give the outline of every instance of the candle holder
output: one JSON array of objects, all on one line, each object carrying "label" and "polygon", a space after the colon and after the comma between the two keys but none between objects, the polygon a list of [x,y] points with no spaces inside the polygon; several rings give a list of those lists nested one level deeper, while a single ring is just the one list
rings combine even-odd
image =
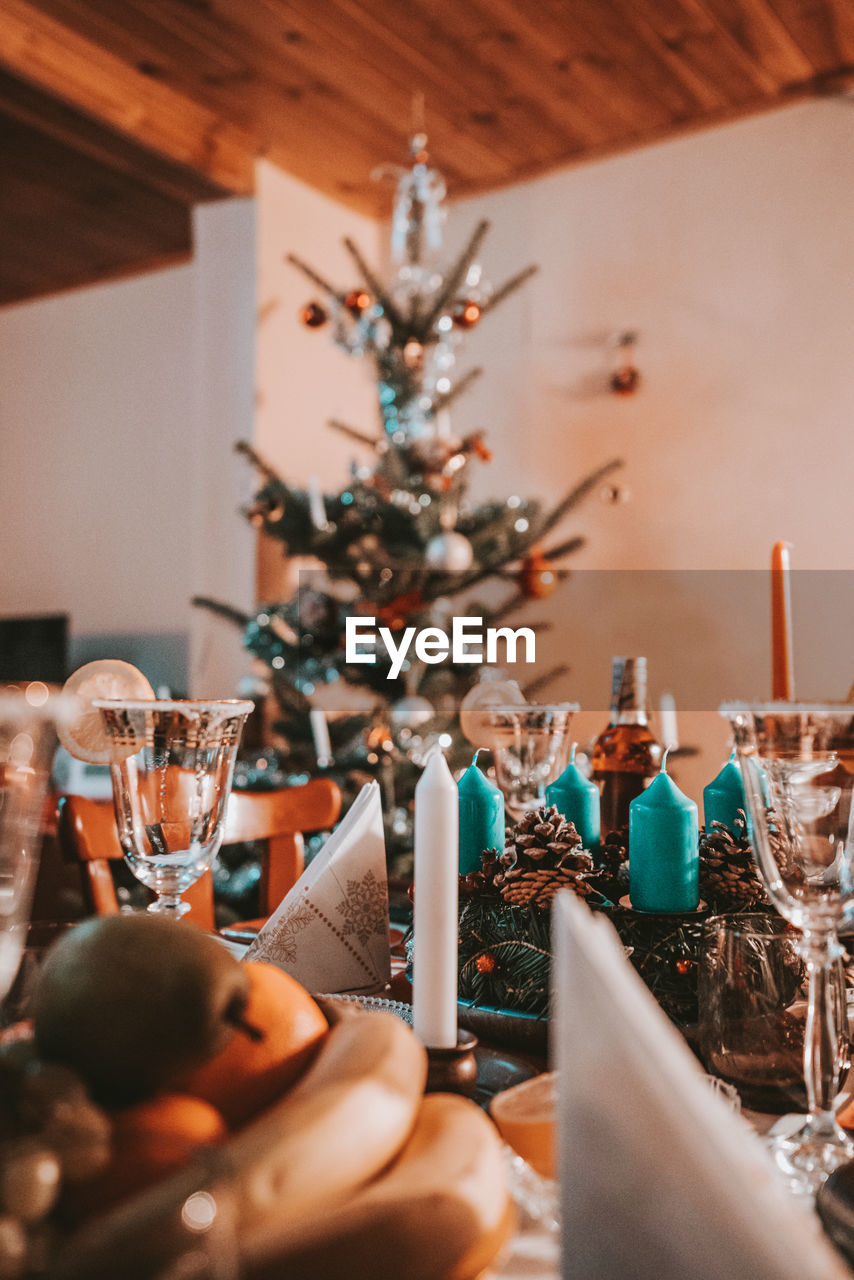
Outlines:
[{"label": "candle holder", "polygon": [[476,1091],[478,1070],[475,1050],[478,1044],[478,1038],[471,1032],[459,1029],[457,1043],[454,1047],[428,1047],[428,1071],[425,1092],[450,1092],[472,1097]]}]

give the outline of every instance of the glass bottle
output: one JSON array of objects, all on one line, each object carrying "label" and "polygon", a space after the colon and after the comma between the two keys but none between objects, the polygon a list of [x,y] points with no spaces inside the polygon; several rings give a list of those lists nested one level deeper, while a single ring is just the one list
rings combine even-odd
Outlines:
[{"label": "glass bottle", "polygon": [[625,658],[612,658],[611,723],[597,738],[592,751],[592,773],[601,790],[601,830],[603,836],[628,826],[629,805],[643,790],[660,768],[662,748],[649,727],[646,703],[647,670],[645,657]]}]

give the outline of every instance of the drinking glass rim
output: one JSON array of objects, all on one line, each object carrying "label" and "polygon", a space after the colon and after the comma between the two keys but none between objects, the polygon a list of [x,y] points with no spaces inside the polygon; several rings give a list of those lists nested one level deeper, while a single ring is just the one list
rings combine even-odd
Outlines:
[{"label": "drinking glass rim", "polygon": [[231,699],[119,699],[93,699],[91,705],[98,709],[141,711],[183,711],[188,710],[203,711],[208,710],[212,711],[221,710],[233,714],[249,714],[255,709],[255,703],[249,700]]},{"label": "drinking glass rim", "polygon": [[512,703],[488,704],[483,709],[491,713],[510,714],[515,714],[527,712],[564,711],[574,713],[580,711],[580,704],[576,702],[544,703]]},{"label": "drinking glass rim", "polygon": [[801,702],[777,699],[768,701],[758,700],[736,700],[722,703],[718,709],[719,714],[727,718],[738,713],[791,714],[829,713],[842,715],[847,714],[854,720],[854,702],[840,700],[814,701],[805,701]]}]

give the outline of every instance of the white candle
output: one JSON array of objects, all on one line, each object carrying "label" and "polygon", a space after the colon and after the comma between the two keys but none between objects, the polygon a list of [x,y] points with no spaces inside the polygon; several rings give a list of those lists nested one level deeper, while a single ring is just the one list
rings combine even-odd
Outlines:
[{"label": "white candle", "polygon": [[325,712],[319,708],[312,708],[309,713],[310,717],[310,726],[318,764],[322,767],[331,763],[332,759],[331,741]]},{"label": "white candle", "polygon": [[659,707],[660,737],[662,745],[667,749],[676,750],[679,744],[678,726],[675,699],[671,693],[663,693],[660,698]]},{"label": "white candle", "polygon": [[443,754],[437,748],[430,756],[415,790],[414,887],[413,1023],[416,1034],[427,1047],[450,1048],[457,1044],[458,893],[458,791]]},{"label": "white candle", "polygon": [[327,524],[325,507],[317,475],[311,476],[308,481],[307,490],[311,520],[316,529],[321,530],[325,529]]}]

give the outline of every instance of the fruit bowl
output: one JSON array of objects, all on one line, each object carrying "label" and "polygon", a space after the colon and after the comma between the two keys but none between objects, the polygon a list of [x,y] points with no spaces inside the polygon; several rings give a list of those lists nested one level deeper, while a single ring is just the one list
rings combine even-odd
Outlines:
[{"label": "fruit bowl", "polygon": [[190,1255],[215,1254],[218,1266],[208,1274],[262,1280],[298,1275],[320,1280],[347,1280],[354,1275],[370,1275],[376,1280],[433,1280],[474,1277],[486,1267],[511,1233],[513,1220],[499,1138],[491,1122],[475,1104],[454,1095],[424,1095],[426,1052],[408,1027],[393,1015],[330,1003],[325,1010],[330,1026],[313,1061],[294,1085],[228,1139],[156,1185],[88,1223],[65,1243],[50,1274],[54,1280],[139,1280],[192,1274]]}]

